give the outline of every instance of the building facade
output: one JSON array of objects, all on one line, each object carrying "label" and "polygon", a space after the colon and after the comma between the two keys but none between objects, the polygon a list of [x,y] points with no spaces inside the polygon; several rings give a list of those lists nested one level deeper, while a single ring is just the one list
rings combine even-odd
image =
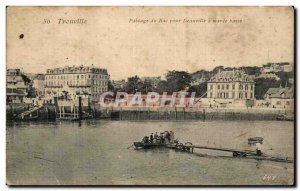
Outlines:
[{"label": "building facade", "polygon": [[159,76],[157,77],[143,77],[140,79],[144,82],[148,82],[147,83],[151,84],[152,88],[157,88],[160,81],[161,81],[161,77]]},{"label": "building facade", "polygon": [[230,100],[232,101],[237,100],[254,100],[255,98],[254,94],[255,88],[255,84],[253,78],[245,73],[244,71],[240,70],[235,70],[231,71],[224,71],[220,72],[212,77],[208,82],[207,87],[207,97],[211,99]]},{"label": "building facade", "polygon": [[45,75],[43,74],[36,74],[33,78],[32,82],[33,80],[32,86],[35,90],[38,96],[44,96],[45,92]]},{"label": "building facade", "polygon": [[293,110],[294,102],[294,92],[292,88],[286,87],[284,88],[281,87],[277,88],[269,88],[265,95],[264,96],[265,102],[266,100],[269,104],[269,107],[276,108],[281,108]]},{"label": "building facade", "polygon": [[74,67],[66,67],[62,68],[48,69],[45,78],[45,93],[54,96],[61,96],[67,94],[72,98],[75,98],[80,95],[88,96],[93,101],[98,101],[100,95],[108,90],[108,83],[109,77],[107,69],[100,68],[92,66],[90,67],[86,67],[82,66],[78,67],[72,66]]},{"label": "building facade", "polygon": [[6,99],[7,103],[22,103],[25,96],[26,97],[28,93],[27,91],[28,85],[28,84],[22,75],[21,70],[19,69],[7,69],[6,74]]}]

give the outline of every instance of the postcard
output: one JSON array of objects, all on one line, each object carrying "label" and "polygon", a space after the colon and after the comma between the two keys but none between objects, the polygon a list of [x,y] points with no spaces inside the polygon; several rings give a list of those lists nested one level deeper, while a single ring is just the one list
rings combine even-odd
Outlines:
[{"label": "postcard", "polygon": [[198,6],[180,7],[107,7],[93,6],[89,7],[71,6],[60,7],[8,6],[6,10],[7,17],[6,52],[6,183],[11,186],[34,185],[149,186],[258,186],[293,186],[295,182],[295,107],[294,18],[294,7],[202,7]]}]

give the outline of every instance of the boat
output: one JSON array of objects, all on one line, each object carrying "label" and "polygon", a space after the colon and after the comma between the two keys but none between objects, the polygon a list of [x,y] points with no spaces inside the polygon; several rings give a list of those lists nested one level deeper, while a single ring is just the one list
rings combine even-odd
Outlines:
[{"label": "boat", "polygon": [[134,145],[136,149],[146,149],[159,148],[168,147],[167,144],[157,143],[152,143],[148,142],[150,143],[138,142],[134,142]]},{"label": "boat", "polygon": [[261,137],[252,137],[254,138],[249,138],[248,140],[248,144],[251,145],[255,145],[257,143],[263,144],[263,138]]},{"label": "boat", "polygon": [[[267,155],[257,151],[261,151],[256,148],[256,150],[241,150],[232,148],[214,147],[197,145],[193,145],[191,142],[181,143],[177,139],[172,142],[173,143],[159,141],[158,143],[154,141],[154,142],[150,141],[148,136],[145,136],[142,141],[136,142],[134,142],[132,146],[136,146],[135,147],[135,149],[149,149],[162,148],[175,149],[176,151],[180,151],[185,152],[194,153],[194,149],[198,149],[211,150],[226,152],[232,153],[232,157],[237,158],[235,157],[242,158],[246,158],[258,160],[266,160],[278,162],[282,162],[293,163],[293,159],[289,157],[283,157]],[[263,138],[261,137],[253,137],[248,139],[248,144],[253,145],[257,145],[257,143],[262,144],[263,142]]]}]

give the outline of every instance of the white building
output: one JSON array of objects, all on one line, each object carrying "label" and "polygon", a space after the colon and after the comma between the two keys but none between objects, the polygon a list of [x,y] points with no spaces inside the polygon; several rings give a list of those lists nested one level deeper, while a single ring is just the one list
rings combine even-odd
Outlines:
[{"label": "white building", "polygon": [[86,67],[82,66],[78,67],[72,66],[74,67],[66,67],[62,68],[48,69],[45,78],[45,94],[57,96],[65,95],[66,91],[70,97],[75,97],[81,95],[85,95],[90,97],[92,101],[98,101],[100,95],[108,90],[108,83],[109,77],[107,69],[100,68],[92,66],[90,67]]},{"label": "white building", "polygon": [[294,92],[292,88],[287,88],[289,87],[284,88],[280,87],[278,88],[269,88],[265,95],[264,96],[265,101],[267,101],[268,102],[270,106],[268,107],[277,108],[282,108],[289,109],[293,110],[294,100]]},{"label": "white building", "polygon": [[45,92],[45,75],[43,74],[36,74],[33,78],[33,80],[32,87],[35,88],[36,92],[38,96],[43,96]]},{"label": "white building", "polygon": [[293,65],[292,64],[288,64],[283,66],[283,71],[286,72],[292,72],[293,70]]},{"label": "white building", "polygon": [[25,96],[27,96],[28,92],[27,91],[28,84],[27,83],[23,77],[20,69],[7,69],[6,74],[6,99],[7,103],[22,103]]},{"label": "white building", "polygon": [[246,106],[246,101],[253,100],[254,102],[255,96],[254,97],[255,86],[254,81],[252,77],[248,75],[242,70],[233,70],[231,71],[224,71],[220,72],[212,77],[208,82],[207,87],[207,98],[213,101],[212,104],[215,105],[218,103],[219,105],[230,104],[232,105],[237,104],[240,106]]}]

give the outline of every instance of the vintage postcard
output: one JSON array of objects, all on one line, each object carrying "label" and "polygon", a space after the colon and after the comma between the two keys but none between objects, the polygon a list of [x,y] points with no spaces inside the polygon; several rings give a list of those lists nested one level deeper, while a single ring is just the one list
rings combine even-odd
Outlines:
[{"label": "vintage postcard", "polygon": [[7,16],[6,41],[7,56],[6,72],[6,181],[8,185],[183,185],[211,186],[224,185],[230,186],[243,185],[273,185],[290,186],[295,184],[295,126],[294,97],[295,88],[294,37],[294,7],[75,7],[54,7],[8,6],[6,12]]}]

